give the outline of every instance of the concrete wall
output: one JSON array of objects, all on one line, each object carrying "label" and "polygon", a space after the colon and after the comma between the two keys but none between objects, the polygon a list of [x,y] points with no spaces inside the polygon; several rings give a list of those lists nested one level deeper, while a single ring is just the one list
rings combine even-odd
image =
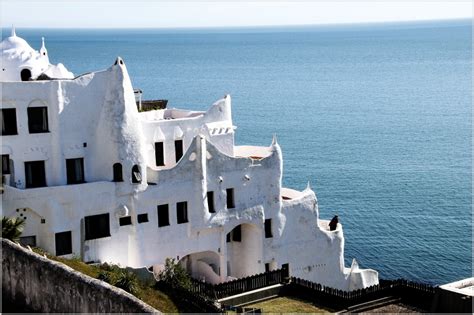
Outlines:
[{"label": "concrete wall", "polygon": [[158,311],[126,292],[101,281],[84,275],[60,263],[52,261],[21,247],[6,239],[2,239],[2,280],[3,300],[11,300],[20,305],[24,305],[36,311],[47,313],[52,312],[99,313],[105,312],[116,313],[130,312],[135,313],[159,313]]}]

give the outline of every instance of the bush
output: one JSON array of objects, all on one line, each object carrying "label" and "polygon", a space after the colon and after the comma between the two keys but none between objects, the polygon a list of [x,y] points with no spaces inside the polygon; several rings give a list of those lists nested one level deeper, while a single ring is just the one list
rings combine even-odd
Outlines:
[{"label": "bush", "polygon": [[98,279],[106,282],[112,285],[122,289],[130,293],[136,295],[138,288],[138,282],[137,278],[135,274],[125,269],[120,268],[118,265],[108,264],[106,263],[100,266],[101,271],[99,272]]},{"label": "bush", "polygon": [[180,265],[172,258],[167,258],[165,262],[165,268],[158,276],[159,281],[162,281],[172,287],[179,287],[187,289],[191,288],[191,281],[190,277],[184,268]]},{"label": "bush", "polygon": [[96,278],[100,280],[108,283],[111,284],[112,280],[109,272],[105,271],[106,270],[101,270]]},{"label": "bush", "polygon": [[137,291],[138,283],[137,284],[137,279],[135,274],[127,270],[123,269],[122,268],[118,274],[117,274],[113,285],[122,289],[134,295]]}]

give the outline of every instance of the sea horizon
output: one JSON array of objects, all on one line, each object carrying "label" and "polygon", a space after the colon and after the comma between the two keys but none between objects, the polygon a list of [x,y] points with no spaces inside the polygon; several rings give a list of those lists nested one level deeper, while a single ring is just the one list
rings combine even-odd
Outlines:
[{"label": "sea horizon", "polygon": [[376,27],[384,26],[387,27],[393,26],[398,27],[404,26],[409,27],[419,26],[420,27],[437,25],[446,23],[447,24],[472,24],[473,18],[451,18],[449,19],[437,19],[415,20],[384,21],[362,22],[331,23],[311,24],[296,24],[280,25],[276,24],[266,25],[224,26],[208,26],[204,27],[196,26],[172,27],[144,27],[140,26],[124,27],[90,27],[86,26],[82,27],[31,27],[25,27],[14,25],[1,27],[2,33],[2,37],[8,36],[12,27],[24,30],[68,30],[114,30],[118,31],[122,30],[143,31],[161,31],[165,32],[172,31],[182,31],[186,32],[193,31],[228,32],[245,30],[246,31],[291,31],[296,31],[299,29],[305,30],[318,28],[327,30],[353,27],[354,29]]}]

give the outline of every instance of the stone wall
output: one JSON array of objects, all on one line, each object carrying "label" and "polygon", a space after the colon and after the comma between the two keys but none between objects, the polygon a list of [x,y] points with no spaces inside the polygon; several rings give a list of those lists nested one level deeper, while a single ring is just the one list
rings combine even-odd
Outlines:
[{"label": "stone wall", "polygon": [[98,280],[82,274],[58,262],[52,261],[26,249],[6,239],[2,239],[2,299],[12,301],[18,305],[22,305],[36,311],[47,313],[63,312],[86,313],[158,313],[160,312],[125,291]]}]

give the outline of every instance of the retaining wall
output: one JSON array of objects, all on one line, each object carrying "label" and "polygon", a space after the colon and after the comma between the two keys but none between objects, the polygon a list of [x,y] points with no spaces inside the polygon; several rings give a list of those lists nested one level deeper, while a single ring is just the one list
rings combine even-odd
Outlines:
[{"label": "retaining wall", "polygon": [[160,313],[160,312],[123,290],[110,285],[104,282],[90,277],[78,272],[63,264],[53,261],[28,250],[8,240],[1,238],[2,250],[2,299],[12,301],[16,304],[24,306],[38,312],[49,313],[63,312],[86,313]]}]

